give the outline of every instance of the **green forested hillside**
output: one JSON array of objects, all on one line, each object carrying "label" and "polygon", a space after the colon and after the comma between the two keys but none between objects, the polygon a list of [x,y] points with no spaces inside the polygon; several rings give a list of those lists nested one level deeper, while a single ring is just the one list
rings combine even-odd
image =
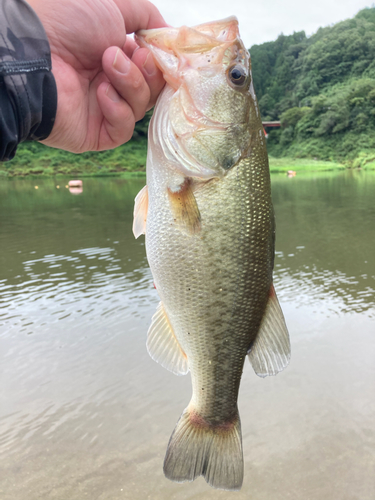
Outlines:
[{"label": "green forested hillside", "polygon": [[281,120],[282,128],[271,130],[269,134],[268,147],[270,154],[277,156],[312,157],[327,160],[349,161],[353,165],[359,165],[374,161],[375,155],[375,8],[369,8],[361,11],[353,18],[319,30],[308,39],[303,31],[289,36],[280,35],[276,41],[254,46],[250,49],[255,90],[258,98],[263,120]]}]

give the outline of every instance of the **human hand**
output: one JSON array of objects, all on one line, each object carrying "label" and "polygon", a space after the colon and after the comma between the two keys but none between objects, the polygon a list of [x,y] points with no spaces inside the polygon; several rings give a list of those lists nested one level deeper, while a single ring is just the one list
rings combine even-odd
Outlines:
[{"label": "human hand", "polygon": [[126,35],[140,29],[149,29],[167,26],[156,6],[145,0],[32,0],[28,0],[44,26],[50,43],[52,58],[52,69],[57,85],[58,102],[55,123],[51,133],[47,139],[42,142],[46,145],[78,153],[91,150],[97,151],[114,148],[129,140],[132,136],[135,123],[143,117],[146,111],[152,107],[165,82],[151,55],[147,49],[139,48],[132,38]]}]

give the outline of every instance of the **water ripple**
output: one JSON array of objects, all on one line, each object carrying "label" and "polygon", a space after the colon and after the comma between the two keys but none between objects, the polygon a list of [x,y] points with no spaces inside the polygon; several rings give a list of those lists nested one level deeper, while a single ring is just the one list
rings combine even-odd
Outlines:
[{"label": "water ripple", "polygon": [[[91,319],[106,316],[118,317],[119,322],[129,303],[135,303],[152,289],[152,278],[147,267],[123,273],[120,266],[113,266],[113,261],[120,261],[116,258],[116,250],[109,247],[94,247],[72,250],[71,255],[46,255],[40,258],[23,261],[24,273],[23,280],[3,280],[0,295],[0,331],[3,336],[10,335],[12,331],[32,334],[44,329],[60,321],[83,323],[89,315]],[[97,261],[98,265],[87,266],[88,259]],[[55,269],[58,264],[60,271],[56,274]]]},{"label": "water ripple", "polygon": [[311,306],[324,304],[329,302],[331,312],[338,313],[357,313],[368,312],[371,317],[375,317],[375,276],[362,275],[361,277],[349,276],[340,271],[333,271],[325,269],[320,269],[315,265],[310,266],[304,265],[302,269],[292,269],[284,266],[280,263],[276,263],[274,280],[279,296],[285,301],[291,301],[295,303],[297,307],[305,305]]}]

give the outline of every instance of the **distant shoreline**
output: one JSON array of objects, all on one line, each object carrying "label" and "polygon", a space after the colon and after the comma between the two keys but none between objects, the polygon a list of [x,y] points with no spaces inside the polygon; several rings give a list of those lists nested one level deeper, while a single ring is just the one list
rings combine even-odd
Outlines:
[{"label": "distant shoreline", "polygon": [[[39,143],[31,142],[21,144],[14,159],[7,162],[0,163],[0,178],[47,177],[63,177],[67,178],[82,177],[140,177],[145,175],[147,152],[147,140],[142,138],[132,140],[116,149],[100,152],[88,152],[80,154],[76,154],[52,148],[47,147]],[[337,171],[352,168],[360,168],[375,170],[375,154],[361,156],[353,162],[342,163],[331,160],[320,160],[316,158],[276,157],[269,156],[270,168],[271,173],[286,173],[290,170],[297,172]]]},{"label": "distant shoreline", "polygon": [[[54,177],[58,178],[91,177],[112,177],[131,178],[144,177],[146,174],[145,167],[140,166],[138,171],[133,167],[131,171],[126,167],[122,168],[117,166],[115,170],[111,170],[105,167],[99,168],[92,168],[91,164],[89,170],[85,168],[84,164],[72,166],[68,164],[65,169],[61,164],[57,170],[49,168],[45,169],[36,166],[28,168],[23,167],[21,168],[8,168],[6,171],[0,167],[0,179],[11,178],[50,178]],[[279,158],[270,157],[269,160],[271,174],[287,174],[289,170],[298,173],[314,173],[318,172],[346,170],[350,168],[346,165],[336,162],[311,159]],[[375,169],[372,164],[370,169]]]}]

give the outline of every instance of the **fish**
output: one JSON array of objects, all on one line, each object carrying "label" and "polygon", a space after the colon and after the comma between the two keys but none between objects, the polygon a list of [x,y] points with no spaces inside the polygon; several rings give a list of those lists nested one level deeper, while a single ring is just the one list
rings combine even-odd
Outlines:
[{"label": "fish", "polygon": [[240,37],[237,18],[230,18],[189,27],[142,30],[136,33],[136,43],[149,49],[167,82],[157,101],[149,127],[146,174],[147,184],[135,198],[133,229],[135,237],[145,234],[146,254],[160,300],[147,334],[147,349],[152,358],[176,375],[191,374],[192,397],[174,429],[167,448],[163,469],[166,478],[178,482],[192,481],[202,475],[211,487],[227,490],[239,490],[243,482],[244,468],[240,418],[237,403],[240,382],[246,357],[258,376],[275,375],[286,367],[290,358],[290,340],[284,317],[273,286],[275,239],[275,220],[271,197],[270,177],[265,138],[253,84],[250,56]]}]

